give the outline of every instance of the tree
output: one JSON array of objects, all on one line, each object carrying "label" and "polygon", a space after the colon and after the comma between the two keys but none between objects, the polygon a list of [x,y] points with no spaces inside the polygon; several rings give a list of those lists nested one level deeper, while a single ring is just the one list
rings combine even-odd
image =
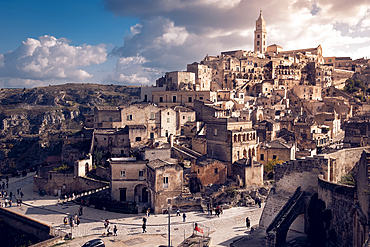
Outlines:
[{"label": "tree", "polygon": [[282,160],[278,160],[277,158],[273,159],[268,159],[268,161],[266,165],[264,167],[264,172],[268,174],[272,173],[273,175],[274,171],[274,167],[278,164],[284,163],[283,162]]},{"label": "tree", "polygon": [[102,157],[102,152],[100,151],[95,151],[94,154],[94,162],[96,166],[101,165]]}]

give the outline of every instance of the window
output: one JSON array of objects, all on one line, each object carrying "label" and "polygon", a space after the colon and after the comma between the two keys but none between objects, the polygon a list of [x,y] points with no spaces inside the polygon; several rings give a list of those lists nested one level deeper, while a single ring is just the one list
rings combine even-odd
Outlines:
[{"label": "window", "polygon": [[124,150],[121,150],[121,154],[124,154]]},{"label": "window", "polygon": [[153,113],[151,113],[150,118],[152,120],[156,119],[155,118],[155,114]]},{"label": "window", "polygon": [[191,121],[191,117],[188,117],[188,121]]},{"label": "window", "polygon": [[125,171],[120,171],[120,177],[125,178]]},{"label": "window", "polygon": [[200,100],[203,100],[203,97],[199,97]]},{"label": "window", "polygon": [[214,135],[217,136],[217,129],[214,129]]},{"label": "window", "polygon": [[273,155],[273,159],[276,159],[278,157],[275,155]]},{"label": "window", "polygon": [[260,41],[257,41],[257,45],[260,45]]},{"label": "window", "polygon": [[137,142],[141,141],[141,137],[136,137],[135,140]]},{"label": "window", "polygon": [[169,180],[168,176],[164,177],[163,178],[163,188],[168,188]]},{"label": "window", "polygon": [[170,118],[167,118],[167,123],[170,123]]},{"label": "window", "polygon": [[145,93],[144,97],[144,101],[147,101],[147,95]]},{"label": "window", "polygon": [[163,97],[159,97],[159,102],[163,102]]},{"label": "window", "polygon": [[188,102],[192,102],[192,97],[188,97]]},{"label": "window", "polygon": [[215,168],[215,174],[218,174],[218,168]]},{"label": "window", "polygon": [[130,122],[132,119],[132,115],[128,115],[127,118]]},{"label": "window", "polygon": [[112,118],[109,118],[109,122],[113,122]]},{"label": "window", "polygon": [[104,138],[104,142],[106,140],[105,136]]},{"label": "window", "polygon": [[257,35],[257,38],[260,38],[260,35]]},{"label": "window", "polygon": [[176,96],[173,96],[173,102],[176,102]]},{"label": "window", "polygon": [[264,160],[264,154],[260,154],[260,160]]},{"label": "window", "polygon": [[154,132],[150,132],[150,139],[154,139]]},{"label": "window", "polygon": [[143,180],[144,178],[144,171],[139,171],[139,180]]}]

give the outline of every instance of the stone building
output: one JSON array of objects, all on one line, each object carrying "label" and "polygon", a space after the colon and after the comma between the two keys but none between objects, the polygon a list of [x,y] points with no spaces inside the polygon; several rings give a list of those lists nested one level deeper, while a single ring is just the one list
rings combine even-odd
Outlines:
[{"label": "stone building", "polygon": [[238,118],[216,118],[212,121],[205,121],[207,132],[206,130],[207,148],[207,154],[210,158],[214,158],[226,162],[228,165],[228,174],[232,176],[231,164],[240,159],[253,157],[254,161],[256,158],[257,139],[256,132],[252,127],[252,122]]},{"label": "stone building", "polygon": [[[130,152],[131,144],[129,135],[128,128],[121,129],[95,129],[93,135],[93,145],[94,149],[100,150],[104,154],[109,152],[112,157],[121,156],[129,156]],[[131,139],[135,140],[137,139],[131,135]]]},{"label": "stone building", "polygon": [[321,86],[312,86],[300,85],[296,85],[298,86],[294,86],[292,90],[294,94],[300,98],[300,99],[311,100],[321,100],[321,90],[322,90]]},{"label": "stone building", "polygon": [[232,170],[233,178],[239,180],[240,182],[239,186],[244,186],[244,187],[256,185],[259,186],[263,186],[264,181],[263,180],[263,165],[251,159],[246,159],[244,158],[237,161],[232,164]]},{"label": "stone building", "polygon": [[152,92],[152,102],[158,105],[158,106],[167,107],[181,106],[188,107],[193,107],[194,105],[194,101],[197,100],[202,100],[214,102],[217,100],[216,97],[216,92],[208,91],[159,91],[155,92]]},{"label": "stone building", "polygon": [[266,22],[263,17],[262,15],[262,11],[261,9],[259,17],[256,21],[256,28],[254,32],[254,52],[257,53],[265,53],[266,51],[267,43],[267,39],[266,34],[267,36],[266,26]]},{"label": "stone building", "polygon": [[122,157],[118,158],[113,158],[109,159],[111,173],[110,190],[111,199],[123,202],[129,201],[132,202],[141,203],[150,205],[151,203],[150,198],[151,200],[150,192],[147,186],[147,176],[146,165],[147,161],[140,161],[135,158],[129,157]]},{"label": "stone building", "polygon": [[195,73],[191,72],[179,71],[175,71],[171,72],[166,72],[165,76],[161,78],[159,78],[156,82],[156,86],[159,87],[165,87],[167,92],[168,91],[190,91],[195,90]]},{"label": "stone building", "polygon": [[200,63],[195,62],[187,65],[187,71],[189,72],[193,72],[195,75],[195,91],[210,91],[211,89],[212,73],[212,69],[205,65],[200,64]]},{"label": "stone building", "polygon": [[147,182],[150,194],[151,207],[153,208],[155,213],[163,213],[163,210],[167,210],[167,208],[171,206],[173,200],[182,194],[183,186],[183,168],[177,164],[177,160],[173,159],[169,159],[163,160],[158,159],[148,162],[146,166],[147,176]]},{"label": "stone building", "polygon": [[194,162],[196,163],[191,164],[191,172],[190,179],[189,183],[190,191],[195,192],[202,191],[205,186],[215,184],[222,184],[226,183],[227,179],[227,168],[226,164],[216,159],[209,158],[206,156],[201,156]]},{"label": "stone building", "polygon": [[281,160],[284,162],[286,162],[290,160],[294,160],[295,158],[296,147],[294,143],[287,143],[284,139],[280,138],[278,138],[274,140],[273,141],[260,144],[258,148],[257,157],[257,161],[261,164],[265,165],[267,164],[269,160],[278,159],[276,160]]}]

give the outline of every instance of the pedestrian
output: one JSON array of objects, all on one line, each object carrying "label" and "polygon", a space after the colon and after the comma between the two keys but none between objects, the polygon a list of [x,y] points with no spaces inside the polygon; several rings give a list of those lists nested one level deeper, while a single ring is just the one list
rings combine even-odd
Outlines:
[{"label": "pedestrian", "polygon": [[9,200],[9,207],[12,207],[12,200]]},{"label": "pedestrian", "polygon": [[177,212],[176,216],[182,216],[180,214],[180,210],[178,209],[177,208]]},{"label": "pedestrian", "polygon": [[72,228],[74,224],[72,215],[70,218],[70,224],[71,228]]},{"label": "pedestrian", "polygon": [[5,200],[5,207],[7,207],[8,201],[7,197]]},{"label": "pedestrian", "polygon": [[78,227],[80,223],[80,221],[79,216],[78,218],[77,216],[76,223]]},{"label": "pedestrian", "polygon": [[3,191],[5,188],[5,184],[6,183],[2,182],[2,187]]},{"label": "pedestrian", "polygon": [[114,225],[113,233],[115,233],[112,235],[117,236],[117,227],[118,226]]},{"label": "pedestrian", "polygon": [[259,208],[261,208],[261,201],[259,197],[257,201]]},{"label": "pedestrian", "polygon": [[183,216],[183,222],[185,222],[186,218],[186,214],[184,212],[182,218]]},{"label": "pedestrian", "polygon": [[19,189],[17,189],[17,193],[19,196]]},{"label": "pedestrian", "polygon": [[142,228],[143,229],[143,233],[147,232],[146,231],[146,225],[147,224],[143,223]]},{"label": "pedestrian", "polygon": [[250,221],[248,217],[246,217],[246,228],[249,229],[250,227]]},{"label": "pedestrian", "polygon": [[211,206],[210,209],[210,215],[212,215],[213,208]]},{"label": "pedestrian", "polygon": [[146,225],[147,220],[144,216],[142,220],[144,225],[145,223]]},{"label": "pedestrian", "polygon": [[110,226],[108,224],[107,231],[107,236],[111,235],[113,233],[111,232],[110,231]]},{"label": "pedestrian", "polygon": [[64,217],[63,221],[64,225],[67,225],[68,222],[67,217]]},{"label": "pedestrian", "polygon": [[22,191],[20,193],[21,197],[22,199],[24,195]]},{"label": "pedestrian", "polygon": [[79,208],[79,216],[82,216],[83,214],[82,204]]},{"label": "pedestrian", "polygon": [[104,223],[105,228],[107,228],[109,224],[109,222],[108,218],[107,218]]},{"label": "pedestrian", "polygon": [[148,208],[146,212],[147,217],[149,217],[150,212],[150,208]]},{"label": "pedestrian", "polygon": [[219,217],[219,213],[220,215],[219,210],[219,206],[217,206],[215,210],[215,214]]}]

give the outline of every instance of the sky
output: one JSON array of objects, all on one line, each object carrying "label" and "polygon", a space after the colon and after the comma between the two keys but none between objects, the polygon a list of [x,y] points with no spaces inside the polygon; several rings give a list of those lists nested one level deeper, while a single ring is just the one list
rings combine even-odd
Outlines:
[{"label": "sky", "polygon": [[223,51],[243,49],[253,51],[253,39],[256,20],[261,9],[267,26],[267,44],[277,44],[287,50],[308,48],[322,46],[324,56],[348,56],[354,59],[370,56],[370,1],[366,0],[236,0],[74,0],[13,0],[0,2],[0,88],[27,88],[68,83],[95,83],[125,85],[151,85],[167,71],[186,71],[186,65],[195,62],[199,62],[207,55],[218,55]]}]

